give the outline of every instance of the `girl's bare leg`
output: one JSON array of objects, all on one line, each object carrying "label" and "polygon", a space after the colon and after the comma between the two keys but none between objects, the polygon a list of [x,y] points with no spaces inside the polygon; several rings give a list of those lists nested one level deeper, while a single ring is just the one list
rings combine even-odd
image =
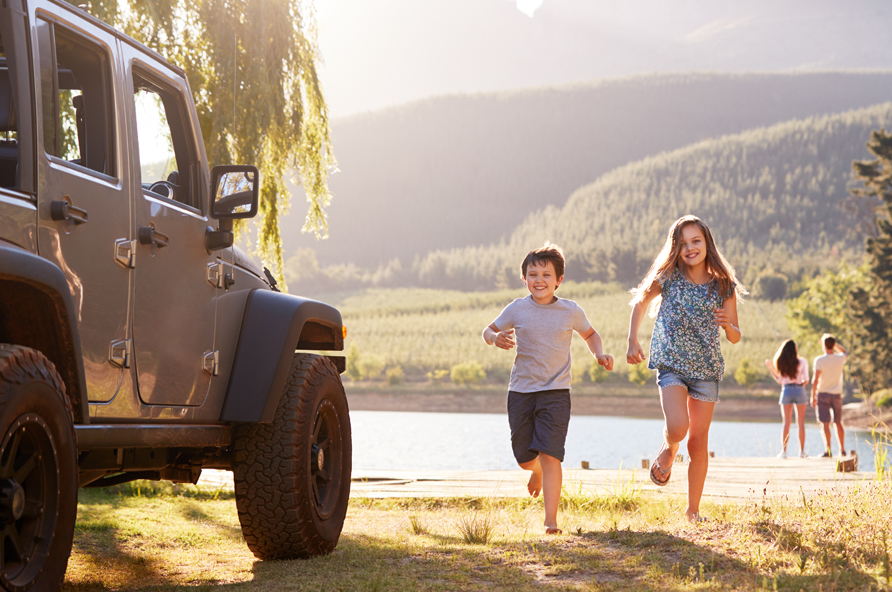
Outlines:
[{"label": "girl's bare leg", "polygon": [[688,392],[684,386],[673,385],[660,389],[661,403],[665,419],[664,436],[667,448],[663,449],[657,458],[659,464],[663,471],[669,471],[675,459],[680,443],[687,435],[689,424],[688,410],[687,406]]},{"label": "girl's bare leg", "polygon": [[[782,450],[785,451],[788,445],[793,409],[793,404],[782,404],[780,407],[783,421],[782,440]],[[800,434],[800,441],[801,443],[804,437]]]},{"label": "girl's bare leg", "polygon": [[798,432],[800,447],[800,455],[804,453],[805,439],[805,415],[806,405],[804,404],[800,405],[796,404],[796,412],[798,427]]},{"label": "girl's bare leg", "polygon": [[708,468],[708,433],[713,414],[715,403],[702,401],[689,397],[687,402],[690,425],[688,439],[688,451],[690,460],[688,471],[688,507],[686,513],[689,520],[697,520],[699,516],[699,508]]},{"label": "girl's bare leg", "polygon": [[546,529],[546,533],[551,534],[559,531],[557,524],[557,516],[560,499],[562,483],[562,472],[561,461],[556,458],[544,453],[540,453],[539,456],[543,477],[542,485],[543,501],[545,512],[545,519],[544,524]]}]

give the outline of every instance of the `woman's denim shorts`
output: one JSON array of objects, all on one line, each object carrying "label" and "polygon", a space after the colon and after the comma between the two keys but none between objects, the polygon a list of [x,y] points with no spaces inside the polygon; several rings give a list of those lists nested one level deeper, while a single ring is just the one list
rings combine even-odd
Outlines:
[{"label": "woman's denim shorts", "polygon": [[779,402],[780,405],[792,404],[801,405],[806,405],[808,402],[808,394],[804,385],[792,384],[783,384]]},{"label": "woman's denim shorts", "polygon": [[700,401],[714,403],[719,401],[719,385],[718,381],[713,381],[697,379],[691,379],[677,373],[667,370],[659,369],[657,377],[657,385],[662,389],[671,386],[682,386],[687,389],[689,396]]}]

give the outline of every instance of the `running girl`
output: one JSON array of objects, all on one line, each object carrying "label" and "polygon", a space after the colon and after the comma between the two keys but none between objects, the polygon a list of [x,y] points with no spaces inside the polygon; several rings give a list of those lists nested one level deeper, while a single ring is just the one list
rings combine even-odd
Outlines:
[{"label": "running girl", "polygon": [[638,332],[645,312],[651,303],[651,316],[656,315],[648,368],[657,371],[657,380],[665,419],[664,442],[650,470],[650,478],[658,486],[666,485],[681,441],[686,437],[689,458],[687,518],[691,521],[702,521],[699,508],[708,467],[708,433],[715,403],[719,400],[718,387],[724,372],[724,361],[720,350],[719,327],[723,330],[729,343],[738,343],[742,334],[738,326],[737,303],[746,292],[736,278],[735,271],[719,251],[706,224],[691,214],[679,219],[671,227],[664,245],[641,284],[633,290],[632,309],[628,339],[627,362],[632,365],[644,361],[646,356],[638,340]]},{"label": "running girl", "polygon": [[803,357],[799,357],[796,343],[790,338],[782,343],[772,360],[765,360],[768,369],[775,381],[782,386],[779,404],[781,408],[783,421],[782,440],[782,449],[777,456],[782,459],[787,457],[786,449],[788,443],[794,404],[796,411],[800,449],[799,458],[807,458],[804,450],[805,442],[805,411],[808,400],[808,394],[805,386],[809,381],[808,361]]}]

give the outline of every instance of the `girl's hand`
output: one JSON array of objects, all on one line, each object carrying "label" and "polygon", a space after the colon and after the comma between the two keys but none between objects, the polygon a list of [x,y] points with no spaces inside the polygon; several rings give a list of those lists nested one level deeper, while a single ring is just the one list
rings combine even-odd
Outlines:
[{"label": "girl's hand", "polygon": [[720,327],[726,331],[733,327],[730,316],[725,308],[715,308],[714,311],[714,317],[715,321]]},{"label": "girl's hand", "polygon": [[767,367],[772,368],[772,363],[770,359],[765,359],[765,363]]},{"label": "girl's hand", "polygon": [[606,354],[598,354],[594,357],[596,357],[597,363],[608,371],[612,371],[614,363],[613,356]]},{"label": "girl's hand", "polygon": [[637,364],[645,360],[646,356],[640,344],[641,343],[635,342],[630,342],[629,346],[627,350],[627,364]]},{"label": "girl's hand", "polygon": [[500,348],[505,350],[509,350],[513,348],[515,344],[513,337],[514,329],[510,329],[509,331],[501,332],[497,333],[494,341],[494,345]]}]

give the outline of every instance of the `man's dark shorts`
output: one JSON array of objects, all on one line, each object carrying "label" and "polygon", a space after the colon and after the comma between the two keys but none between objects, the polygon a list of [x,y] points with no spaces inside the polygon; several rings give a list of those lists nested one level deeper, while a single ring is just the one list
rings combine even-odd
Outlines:
[{"label": "man's dark shorts", "polygon": [[566,389],[528,393],[508,392],[507,406],[513,453],[519,464],[534,460],[541,451],[563,462],[565,450],[565,442],[570,416],[570,391]]},{"label": "man's dark shorts", "polygon": [[842,396],[838,394],[819,392],[817,395],[817,413],[818,421],[822,423],[831,423],[831,409],[834,423],[840,424],[842,420]]}]

